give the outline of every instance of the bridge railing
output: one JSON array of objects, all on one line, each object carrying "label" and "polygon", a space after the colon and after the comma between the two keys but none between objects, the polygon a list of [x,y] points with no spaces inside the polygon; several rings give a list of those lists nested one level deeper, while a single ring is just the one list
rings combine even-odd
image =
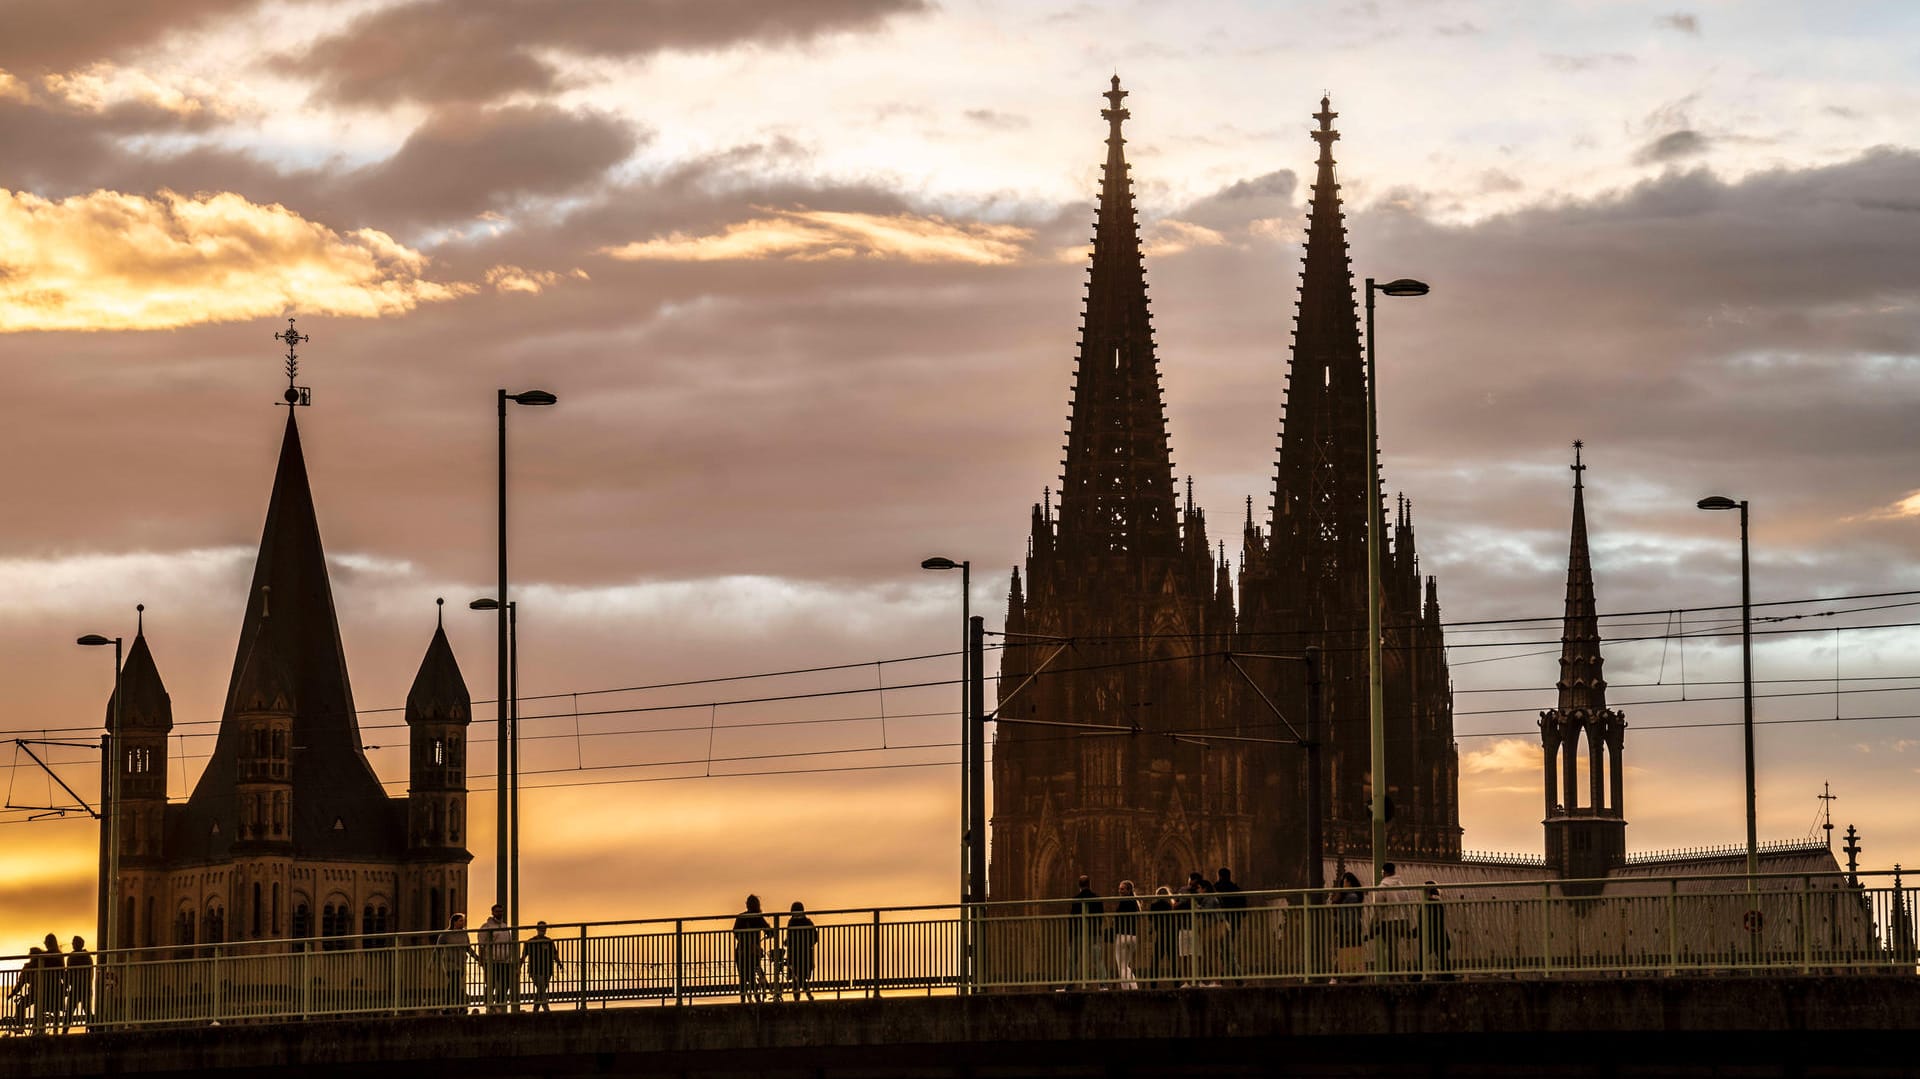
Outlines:
[{"label": "bridge railing", "polygon": [[1218,906],[1215,896],[1136,896],[1137,912],[1107,896],[1091,914],[1071,900],[823,911],[796,925],[790,915],[768,913],[765,928],[739,926],[733,915],[551,925],[549,950],[519,930],[511,941],[491,941],[483,931],[203,943],[99,953],[89,968],[30,967],[24,955],[0,959],[0,978],[16,990],[0,1012],[13,1032],[34,1033],[90,1024],[123,1027],[277,1021],[369,1014],[395,1015],[816,999],[824,997],[1075,989],[1107,990],[1386,978],[1537,978],[1721,973],[1916,974],[1914,897],[1896,874],[1860,874],[1857,883],[1841,874],[1612,878],[1596,889],[1551,880],[1328,891],[1243,892],[1244,908]]}]

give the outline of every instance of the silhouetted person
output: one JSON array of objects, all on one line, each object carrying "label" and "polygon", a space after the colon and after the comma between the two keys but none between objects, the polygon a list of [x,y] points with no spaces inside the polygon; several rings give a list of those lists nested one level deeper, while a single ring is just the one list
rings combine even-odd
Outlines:
[{"label": "silhouetted person", "polygon": [[534,988],[532,1006],[533,1011],[550,1011],[548,996],[549,985],[554,972],[561,966],[555,941],[547,935],[547,923],[538,920],[534,935],[523,944],[523,951],[527,972]]},{"label": "silhouetted person", "polygon": [[1147,907],[1146,925],[1150,972],[1149,988],[1163,988],[1175,966],[1175,946],[1178,932],[1177,905],[1169,886],[1161,885],[1156,890],[1154,897]]},{"label": "silhouetted person", "polygon": [[1406,965],[1402,957],[1403,943],[1414,938],[1418,893],[1411,892],[1397,874],[1395,863],[1385,862],[1373,898],[1374,909],[1373,930],[1375,936],[1385,939],[1385,971],[1403,970]]},{"label": "silhouetted person", "polygon": [[1138,954],[1140,910],[1141,906],[1135,895],[1133,881],[1124,879],[1119,886],[1119,898],[1115,905],[1113,918],[1115,974],[1121,988],[1127,990],[1138,989],[1138,984],[1135,966]]},{"label": "silhouetted person", "polygon": [[1225,970],[1228,975],[1236,977],[1241,973],[1239,955],[1240,939],[1247,903],[1239,885],[1233,881],[1231,868],[1220,867],[1213,887],[1219,909],[1223,912],[1221,919],[1224,924],[1221,945],[1225,958]]},{"label": "silhouetted person", "polygon": [[451,1014],[465,1014],[467,1007],[466,965],[469,958],[479,961],[479,957],[471,943],[470,935],[466,927],[466,916],[462,913],[455,913],[451,916],[448,928],[438,935],[435,942],[437,962],[441,976],[445,979],[447,1000]]},{"label": "silhouetted person", "polygon": [[59,1032],[64,1011],[65,984],[64,958],[57,935],[49,932],[44,938],[39,979],[35,992],[36,1032],[43,1018],[49,1032]]},{"label": "silhouetted person", "polygon": [[1450,968],[1450,946],[1446,925],[1446,911],[1434,881],[1425,881],[1426,889],[1420,910],[1419,933],[1422,952],[1422,968],[1436,980],[1454,980]]},{"label": "silhouetted person", "polygon": [[79,1023],[78,1014],[83,1008],[86,1012],[88,1024],[93,1020],[92,1000],[93,956],[86,950],[84,937],[75,935],[71,941],[72,948],[66,959],[64,977],[65,987],[61,1029],[63,1033]]},{"label": "silhouetted person", "polygon": [[736,917],[733,929],[735,940],[735,960],[739,981],[741,1002],[746,1002],[750,995],[756,1001],[761,998],[761,979],[762,938],[772,936],[773,930],[761,911],[761,902],[757,895],[750,894],[746,898],[744,911]]},{"label": "silhouetted person", "polygon": [[786,957],[792,979],[794,997],[797,1001],[803,993],[809,999],[814,999],[811,985],[819,931],[805,912],[803,904],[798,900],[791,904],[786,933]]},{"label": "silhouetted person", "polygon": [[1333,937],[1336,948],[1336,970],[1342,974],[1360,973],[1364,968],[1364,957],[1362,953],[1364,894],[1357,876],[1350,871],[1342,873],[1338,883],[1339,889],[1332,898]]},{"label": "silhouetted person", "polygon": [[491,909],[489,918],[480,928],[479,937],[484,963],[486,982],[487,1012],[494,1013],[505,1011],[511,1004],[517,984],[517,970],[518,950],[515,945],[515,933],[506,922],[504,905],[496,904]]},{"label": "silhouetted person", "polygon": [[1070,952],[1074,966],[1072,980],[1084,987],[1090,977],[1095,976],[1093,968],[1097,961],[1094,955],[1093,938],[1097,931],[1096,920],[1104,911],[1104,906],[1090,886],[1090,878],[1082,874],[1078,879],[1078,888],[1069,905],[1069,930]]},{"label": "silhouetted person", "polygon": [[25,962],[17,973],[8,1000],[14,1005],[9,1023],[12,1029],[20,1033],[26,1033],[28,1013],[34,1006],[34,992],[38,975],[42,950],[37,947],[32,947]]}]

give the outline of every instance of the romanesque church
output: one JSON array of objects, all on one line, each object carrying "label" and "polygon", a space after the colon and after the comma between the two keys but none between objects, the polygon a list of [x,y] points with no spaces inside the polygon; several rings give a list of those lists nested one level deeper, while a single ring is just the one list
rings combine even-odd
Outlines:
[{"label": "romanesque church", "polygon": [[[471,699],[443,629],[434,631],[405,704],[411,760],[409,794],[389,797],[364,753],[294,408],[290,408],[251,585],[247,591],[229,687],[211,759],[186,802],[168,802],[167,778],[172,706],[142,628],[127,656],[120,681],[119,743],[108,764],[120,769],[120,913],[116,948],[310,937],[323,949],[331,938],[440,928],[467,902],[466,741]],[[112,733],[116,708],[109,700],[106,725]]]}]

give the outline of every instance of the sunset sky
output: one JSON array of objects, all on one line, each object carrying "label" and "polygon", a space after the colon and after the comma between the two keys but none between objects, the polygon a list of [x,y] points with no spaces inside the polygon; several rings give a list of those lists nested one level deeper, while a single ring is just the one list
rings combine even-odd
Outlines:
[{"label": "sunset sky", "polygon": [[[560,405],[512,416],[512,547],[526,705],[522,907],[551,921],[735,910],[745,891],[816,907],[950,901],[956,890],[955,686],[716,706],[720,702],[952,680],[960,582],[917,567],[930,554],[974,561],[973,609],[998,630],[1032,504],[1056,478],[1105,127],[1100,92],[1119,73],[1175,456],[1233,561],[1246,497],[1269,504],[1318,98],[1331,93],[1356,276],[1424,278],[1433,294],[1380,308],[1381,428],[1387,487],[1413,498],[1422,559],[1449,621],[1558,617],[1566,558],[1570,442],[1584,438],[1599,603],[1606,626],[1612,703],[1625,711],[1629,850],[1743,841],[1737,636],[1680,637],[1728,626],[1739,598],[1737,521],[1692,508],[1707,493],[1753,500],[1754,599],[1788,621],[1758,623],[1760,837],[1805,838],[1831,781],[1836,824],[1860,826],[1871,866],[1920,862],[1920,459],[1914,438],[1920,375],[1920,10],[1903,3],[1071,3],[892,0],[186,0],[150,5],[0,0],[0,362],[7,372],[0,527],[0,731],[8,738],[95,740],[111,685],[110,661],[77,634],[133,635],[136,602],[174,705],[173,795],[184,798],[213,741],[284,421],[278,332],[297,315],[314,406],[299,416],[368,753],[393,794],[406,788],[400,706],[446,596],[448,630],[476,700],[493,698],[493,622],[464,604],[493,590],[495,389],[549,388]],[[1537,710],[1553,706],[1557,624],[1450,630],[1468,849],[1540,851]],[[51,931],[92,934],[95,824],[0,810],[0,954]],[[473,894],[492,892],[492,775],[475,759]],[[9,805],[61,805],[45,776],[4,742]],[[41,748],[91,798],[98,753]],[[631,687],[840,664],[845,671],[664,689]]]}]

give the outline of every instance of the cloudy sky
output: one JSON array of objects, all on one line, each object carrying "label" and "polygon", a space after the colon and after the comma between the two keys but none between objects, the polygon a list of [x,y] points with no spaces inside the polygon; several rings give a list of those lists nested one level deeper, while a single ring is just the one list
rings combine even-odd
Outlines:
[{"label": "cloudy sky", "polygon": [[[1357,274],[1430,280],[1433,295],[1381,309],[1382,434],[1388,484],[1414,499],[1423,559],[1452,621],[1557,616],[1565,566],[1569,442],[1585,438],[1601,610],[1610,612],[1609,672],[1628,721],[1630,848],[1742,841],[1737,649],[1723,608],[1738,601],[1737,523],[1691,506],[1716,491],[1754,501],[1754,576],[1759,625],[1761,837],[1806,837],[1828,781],[1876,865],[1920,860],[1910,796],[1920,769],[1920,595],[1920,573],[1920,481],[1911,431],[1920,375],[1919,16],[1906,4],[1356,2],[1128,4],[785,0],[185,0],[161,6],[3,0],[0,31],[0,361],[8,373],[0,550],[0,733],[28,738],[96,738],[111,671],[77,633],[132,634],[137,601],[176,709],[172,788],[182,798],[212,742],[283,422],[277,331],[297,314],[314,405],[300,416],[367,744],[391,790],[404,790],[404,732],[392,727],[442,597],[475,699],[492,697],[492,624],[463,605],[492,587],[494,390],[545,387],[562,403],[512,417],[513,547],[525,653],[525,909],[553,920],[732,909],[746,890],[821,906],[947,900],[956,854],[953,687],[958,581],[916,568],[930,553],[974,560],[973,604],[997,627],[1032,503],[1055,480],[1103,135],[1100,92],[1120,73],[1177,463],[1223,534],[1269,494],[1317,99],[1331,92]],[[1452,630],[1468,848],[1539,850],[1537,710],[1553,704],[1550,622]],[[94,825],[0,810],[0,949],[45,931],[90,932]],[[47,779],[4,744],[11,806],[62,805]],[[41,746],[84,794],[98,756]],[[842,671],[658,689],[657,684],[839,664]],[[474,884],[489,892],[492,834],[476,826]],[[475,767],[474,823],[491,820],[490,769]]]}]

